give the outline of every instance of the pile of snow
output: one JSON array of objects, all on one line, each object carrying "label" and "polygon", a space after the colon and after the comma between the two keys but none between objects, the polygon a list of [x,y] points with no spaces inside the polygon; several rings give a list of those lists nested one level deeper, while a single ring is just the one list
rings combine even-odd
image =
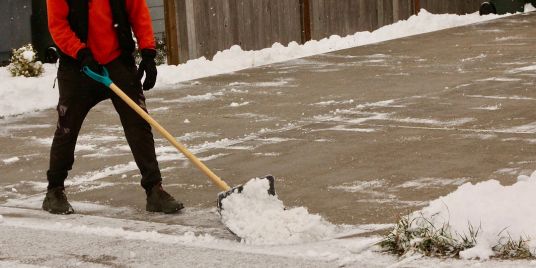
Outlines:
[{"label": "pile of snow", "polygon": [[[479,16],[477,13],[465,15],[456,15],[448,14],[434,15],[422,9],[418,15],[411,16],[409,19],[385,26],[373,32],[359,32],[353,35],[342,37],[335,35],[318,41],[313,40],[301,45],[293,41],[286,47],[276,42],[272,47],[256,51],[244,51],[238,46],[234,46],[229,49],[217,53],[212,60],[208,60],[204,57],[188,61],[187,63],[176,66],[170,66],[162,65],[158,67],[159,76],[157,82],[157,88],[171,87],[181,82],[200,78],[288,60],[359,46],[445,29],[498,18],[502,16],[494,15]],[[56,74],[56,65],[44,64],[45,72],[38,78],[12,78],[6,67],[0,67],[0,117],[25,113],[54,107],[58,99],[58,90],[52,88]]]},{"label": "pile of snow", "polygon": [[231,231],[241,238],[244,243],[262,245],[289,244],[317,241],[333,237],[337,231],[338,227],[328,222],[318,215],[309,214],[306,208],[300,207],[285,209],[284,203],[276,197],[268,194],[269,184],[268,180],[262,179],[253,179],[244,185],[242,193],[234,193],[222,200],[222,221]]},{"label": "pile of snow", "polygon": [[254,51],[245,51],[236,45],[226,50],[219,52],[214,56],[212,62],[204,57],[189,61],[185,64],[174,66],[159,66],[158,84],[169,86],[184,81],[218,74],[231,72],[253,67],[330,52],[409,36],[431,32],[493,19],[502,17],[498,15],[490,15],[480,16],[478,12],[465,15],[443,14],[432,14],[423,9],[417,15],[413,15],[407,20],[403,20],[371,32],[367,31],[357,33],[343,37],[336,35],[320,40],[311,40],[302,45],[292,41],[286,47],[276,42],[272,47]]},{"label": "pile of snow", "polygon": [[[459,187],[455,192],[431,202],[428,207],[414,214],[418,217],[422,216],[430,221],[435,226],[441,226],[448,225],[452,234],[457,234],[461,237],[465,235],[469,237],[471,226],[479,230],[475,247],[460,252],[460,257],[467,259],[477,258],[482,259],[488,259],[495,254],[492,247],[502,245],[510,239],[514,241],[527,240],[527,245],[531,252],[536,252],[536,171],[530,176],[519,176],[517,183],[505,187],[495,180],[491,180],[475,184],[467,183]],[[416,220],[413,224],[418,224]]]},{"label": "pile of snow", "polygon": [[0,67],[0,100],[0,117],[4,116],[20,114],[54,107],[58,101],[58,90],[53,88],[54,80],[56,76],[56,66],[49,64],[44,64],[44,71],[42,75],[38,77],[13,77],[6,67]]}]

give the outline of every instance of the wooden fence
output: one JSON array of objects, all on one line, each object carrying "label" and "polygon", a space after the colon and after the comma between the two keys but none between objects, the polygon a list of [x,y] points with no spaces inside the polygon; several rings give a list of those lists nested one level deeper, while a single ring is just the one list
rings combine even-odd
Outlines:
[{"label": "wooden fence", "polygon": [[408,18],[422,8],[434,13],[452,13],[463,14],[477,11],[482,0],[321,0],[165,0],[166,37],[168,49],[168,64],[178,64],[203,56],[211,59],[217,51],[227,49],[236,44],[241,46],[243,50],[254,50],[269,47],[276,42],[285,45],[292,41],[303,43],[312,39],[318,40],[335,34],[345,36],[360,31],[372,31],[386,25]]}]

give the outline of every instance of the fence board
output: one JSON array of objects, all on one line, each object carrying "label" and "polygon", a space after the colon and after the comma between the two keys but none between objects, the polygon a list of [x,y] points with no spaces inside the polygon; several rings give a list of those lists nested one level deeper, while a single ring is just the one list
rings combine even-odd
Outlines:
[{"label": "fence board", "polygon": [[[429,0],[168,0],[176,3],[176,17],[179,57],[180,63],[203,56],[210,58],[217,52],[228,48],[235,44],[239,45],[245,50],[256,50],[271,46],[276,42],[286,45],[291,41],[302,42],[311,39],[319,40],[335,34],[345,36],[360,31],[371,31],[383,26],[408,18],[417,12],[419,7],[434,13],[452,13],[463,14],[477,11],[480,4],[483,0],[451,0],[447,1]],[[308,14],[301,9],[308,5]],[[165,22],[172,23],[172,19]]]}]

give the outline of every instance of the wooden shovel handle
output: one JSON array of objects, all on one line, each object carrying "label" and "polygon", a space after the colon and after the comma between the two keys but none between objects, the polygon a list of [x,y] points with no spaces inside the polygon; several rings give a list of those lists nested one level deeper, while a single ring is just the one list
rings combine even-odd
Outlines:
[{"label": "wooden shovel handle", "polygon": [[183,145],[179,142],[164,128],[146,112],[129,97],[116,85],[112,82],[109,86],[110,89],[124,101],[145,120],[161,134],[165,138],[177,149],[185,156],[200,170],[207,176],[220,188],[224,191],[229,191],[231,188],[227,183],[214,173],[201,161],[194,155]]}]

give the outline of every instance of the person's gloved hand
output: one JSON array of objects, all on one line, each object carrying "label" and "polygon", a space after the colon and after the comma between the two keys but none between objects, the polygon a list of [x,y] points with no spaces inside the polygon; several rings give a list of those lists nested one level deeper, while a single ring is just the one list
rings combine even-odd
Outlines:
[{"label": "person's gloved hand", "polygon": [[94,59],[92,54],[89,48],[81,48],[77,54],[77,58],[80,62],[82,67],[83,67],[87,66],[90,70],[96,73],[101,74],[103,69],[101,65]]},{"label": "person's gloved hand", "polygon": [[137,74],[140,82],[145,72],[145,79],[143,83],[143,90],[148,90],[152,89],[155,85],[157,76],[157,70],[155,60],[156,54],[156,50],[152,49],[141,49],[141,55],[142,59],[139,65]]}]

